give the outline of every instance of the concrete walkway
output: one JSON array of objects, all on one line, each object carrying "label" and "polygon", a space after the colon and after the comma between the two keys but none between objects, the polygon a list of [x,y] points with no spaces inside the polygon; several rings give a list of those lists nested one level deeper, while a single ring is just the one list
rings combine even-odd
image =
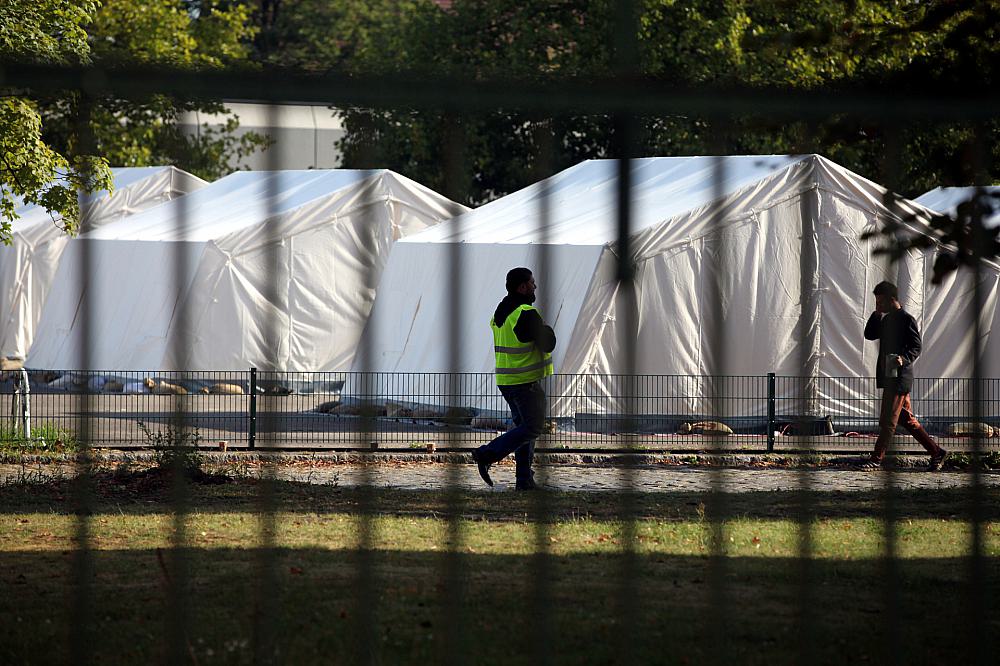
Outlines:
[{"label": "concrete walkway", "polygon": [[[955,471],[934,473],[901,469],[890,475],[884,471],[820,468],[780,469],[742,469],[665,465],[642,466],[629,469],[569,464],[536,467],[536,478],[548,488],[558,491],[619,491],[628,487],[644,492],[707,492],[714,489],[730,493],[764,492],[797,489],[803,484],[816,491],[860,492],[882,489],[891,475],[894,487],[905,489],[938,489],[970,486],[973,474]],[[490,471],[496,486],[491,489],[480,479],[474,465],[451,465],[424,463],[408,463],[393,465],[368,465],[346,464],[320,467],[278,468],[277,475],[282,479],[351,487],[367,484],[376,487],[416,490],[440,490],[451,487],[488,492],[513,492],[514,470],[512,465],[494,466]],[[990,486],[1000,486],[1000,472],[980,474],[981,483]]]},{"label": "concrete walkway", "polygon": [[[807,487],[817,491],[862,492],[883,489],[890,480],[899,489],[938,489],[970,486],[975,478],[972,473],[951,468],[937,473],[925,472],[927,456],[895,456],[894,471],[857,469],[861,456],[794,456],[775,454],[589,454],[541,454],[536,456],[536,479],[554,491],[616,492],[630,487],[642,492],[708,492],[714,489],[729,493],[781,491]],[[440,490],[456,487],[469,491],[502,492],[513,491],[514,467],[510,459],[492,467],[491,473],[496,485],[491,490],[480,478],[470,456],[464,453],[411,454],[381,453],[335,453],[312,454],[224,452],[200,452],[203,463],[213,469],[229,470],[236,475],[274,473],[279,479],[345,487],[367,486],[414,490]],[[0,483],[77,473],[77,461],[73,455],[25,457],[22,465],[10,459],[0,466]],[[102,466],[121,464],[148,466],[156,461],[152,452],[95,451],[95,460]],[[1000,487],[1000,471],[984,471],[979,478],[983,486]]]}]

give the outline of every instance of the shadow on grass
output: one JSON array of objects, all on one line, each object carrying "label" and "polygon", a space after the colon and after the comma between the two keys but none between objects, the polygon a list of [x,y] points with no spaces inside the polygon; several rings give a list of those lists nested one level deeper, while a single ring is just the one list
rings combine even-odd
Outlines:
[{"label": "shadow on grass", "polygon": [[[522,521],[544,515],[555,521],[584,517],[599,519],[634,518],[685,521],[705,518],[706,504],[715,508],[718,517],[776,518],[793,519],[804,512],[815,517],[866,517],[884,519],[887,491],[776,491],[731,493],[713,499],[710,492],[688,491],[625,493],[614,491],[512,493],[344,487],[293,481],[263,481],[252,478],[233,479],[220,484],[217,477],[212,483],[187,483],[186,510],[203,513],[261,512],[261,495],[270,496],[272,511],[315,514],[348,514],[369,513],[437,517],[456,515],[473,519]],[[94,514],[145,514],[170,512],[171,484],[167,476],[152,479],[143,473],[122,476],[111,472],[96,475],[89,511]],[[0,515],[37,511],[60,514],[77,513],[77,489],[72,479],[33,477],[0,486]],[[971,488],[894,490],[890,495],[896,519],[917,518],[968,519],[974,498]],[[1000,486],[980,487],[980,520],[1000,521]]]},{"label": "shadow on grass", "polygon": [[[635,556],[628,614],[620,605],[623,556],[609,553],[548,556],[543,579],[532,556],[459,554],[392,550],[364,553],[372,570],[367,594],[358,576],[361,553],[352,550],[276,549],[269,551],[275,585],[263,605],[258,594],[262,553],[255,549],[185,549],[188,643],[199,664],[254,662],[254,617],[264,620],[275,642],[261,663],[442,663],[449,654],[455,664],[535,664],[543,649],[550,663],[638,663],[693,664],[721,658],[720,663],[767,664],[799,662],[799,649],[807,649],[808,664],[886,662],[889,623],[896,621],[899,631],[894,660],[907,664],[969,663],[974,645],[993,652],[1000,648],[997,623],[987,623],[990,634],[971,639],[967,607],[967,562],[960,559],[917,559],[898,562],[898,607],[889,613],[880,561],[813,561],[809,596],[802,598],[795,559],[728,557],[717,570],[706,557],[657,555]],[[93,552],[90,609],[86,618],[73,616],[73,554],[55,551],[0,553],[0,647],[1,663],[64,663],[82,656],[69,654],[69,626],[89,631],[92,664],[150,663],[163,661],[169,595],[155,550],[111,550]],[[1000,592],[996,562],[990,559],[982,589],[990,618]],[[801,622],[803,607],[810,609],[813,625],[804,632]],[[546,600],[537,604],[540,579],[546,581]],[[722,596],[711,595],[712,580],[723,582]],[[360,600],[370,601],[367,616]]]}]

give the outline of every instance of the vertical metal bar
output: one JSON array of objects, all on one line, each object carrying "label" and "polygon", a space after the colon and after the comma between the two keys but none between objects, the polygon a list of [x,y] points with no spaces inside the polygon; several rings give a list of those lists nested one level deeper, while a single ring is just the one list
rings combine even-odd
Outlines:
[{"label": "vertical metal bar", "polygon": [[[185,663],[193,656],[188,638],[189,605],[188,590],[187,524],[188,502],[187,466],[188,430],[185,420],[186,395],[173,395],[171,418],[175,439],[167,444],[172,448],[170,493],[173,517],[168,562],[168,614],[166,632],[166,651],[168,662],[175,664]],[[172,324],[174,333],[168,342],[174,366],[165,370],[177,371],[176,380],[182,380],[189,367],[190,347],[187,337],[190,331],[190,309],[186,300],[182,300],[185,291],[182,285],[192,269],[188,260],[188,199],[180,196],[176,201],[177,216],[174,220],[177,241],[171,246],[174,251],[172,270],[176,316]],[[180,386],[183,381],[173,381]]]},{"label": "vertical metal bar", "polygon": [[775,400],[776,377],[775,373],[771,372],[767,374],[767,452],[774,452],[776,423],[775,416]]},{"label": "vertical metal bar", "polygon": [[[94,497],[92,425],[88,416],[92,406],[92,399],[88,391],[79,393],[79,469],[73,488],[76,519],[74,540],[75,544],[73,567],[74,582],[73,617],[70,630],[71,660],[78,664],[88,664],[93,660],[94,592],[92,585],[95,567],[90,541],[90,516],[93,511]],[[87,371],[91,366],[91,345],[94,333],[91,306],[92,267],[93,259],[89,242],[76,240],[80,245],[79,279],[81,298],[77,343],[78,369]],[[93,154],[94,140],[90,126],[93,101],[88,91],[80,90],[77,126],[80,155]],[[80,219],[84,220],[90,196],[80,195]]]},{"label": "vertical metal bar", "polygon": [[[280,615],[276,606],[278,584],[277,579],[275,470],[273,461],[264,458],[261,462],[261,481],[256,499],[257,505],[259,535],[256,562],[257,585],[252,628],[252,652],[255,665],[273,663],[277,654],[275,617]],[[273,341],[274,348],[273,355],[257,360],[268,379],[273,379],[279,363],[281,323],[273,313],[282,311],[282,303],[287,307],[287,291],[282,293],[277,282],[281,273],[281,256],[279,232],[280,221],[277,217],[277,198],[280,193],[279,148],[275,145],[267,151],[269,176],[266,180],[266,201],[263,239],[265,278],[261,291],[264,301],[272,306],[262,324],[264,339]],[[256,437],[262,434],[272,443],[274,428],[273,418],[270,413],[274,408],[272,396],[264,396],[261,402],[263,417],[257,425]],[[277,109],[271,104],[266,112],[267,128],[280,127]]]},{"label": "vertical metal bar", "polygon": [[[360,664],[373,664],[379,661],[375,622],[376,612],[376,584],[374,550],[374,519],[377,509],[377,499],[372,483],[372,474],[369,465],[363,465],[359,481],[357,533],[352,561],[356,577],[353,599],[354,610],[352,614],[349,662]],[[356,353],[356,367],[360,368],[357,387],[361,400],[360,441],[354,442],[356,448],[370,449],[376,426],[371,406],[378,388],[378,376],[372,372],[372,339],[362,333]],[[375,190],[380,172],[375,167],[376,146],[367,142],[362,145],[358,166],[364,170],[362,182],[369,188],[360,207],[361,225],[365,228],[370,228],[372,211],[369,205],[377,194]],[[375,137],[375,131],[365,132],[367,137]],[[375,281],[368,277],[364,283],[372,285]],[[375,270],[374,265],[369,265],[368,270]]]},{"label": "vertical metal bar", "polygon": [[972,236],[972,258],[973,304],[971,311],[973,336],[972,355],[973,366],[972,379],[972,423],[977,424],[972,433],[972,478],[969,514],[971,523],[969,606],[969,617],[971,654],[970,664],[986,664],[988,658],[986,646],[990,641],[987,618],[987,605],[985,593],[987,586],[986,562],[983,555],[984,545],[983,524],[985,517],[983,483],[981,472],[983,447],[982,434],[978,426],[983,420],[983,381],[983,354],[981,314],[985,304],[985,296],[982,284],[983,273],[982,254],[992,239],[984,228],[982,203],[987,195],[982,188],[987,181],[987,157],[989,153],[984,147],[988,139],[983,127],[977,123],[974,138],[975,204],[972,208],[971,232]]},{"label": "vertical metal bar", "polygon": [[[445,629],[440,646],[442,663],[457,665],[469,662],[465,607],[465,560],[462,554],[461,509],[463,502],[460,491],[460,480],[464,465],[452,463],[448,467],[447,486],[445,500],[449,518],[447,528],[448,547],[442,562],[446,568],[443,573],[444,617]],[[463,270],[462,243],[449,243],[447,260],[449,304],[445,343],[448,350],[448,370],[445,377],[447,395],[452,396],[457,393],[456,382],[457,374],[462,368],[460,321],[463,315],[462,274]],[[452,200],[464,199],[466,178],[464,173],[466,136],[457,115],[449,112],[445,114],[444,140],[445,196]],[[455,430],[451,428],[447,434],[448,448],[454,450],[458,442]],[[461,237],[462,216],[454,220],[456,236]]]},{"label": "vertical metal bar", "polygon": [[[637,155],[637,120],[631,113],[618,113],[614,119],[614,155],[618,158],[617,189],[617,287],[619,310],[619,341],[624,360],[622,401],[624,416],[621,432],[626,433],[623,444],[629,450],[634,443],[635,385],[638,320],[634,261],[631,244],[633,211],[632,206],[633,172],[631,159]],[[621,472],[620,517],[623,524],[621,582],[618,590],[621,628],[618,638],[619,656],[624,664],[636,661],[634,633],[637,622],[640,597],[638,559],[635,551],[637,534],[636,515],[635,476],[632,457],[627,454]],[[619,76],[625,78],[635,77],[639,72],[637,3],[633,0],[620,0],[615,7],[615,67]]]},{"label": "vertical metal bar", "polygon": [[[721,258],[725,256],[726,236],[724,231],[725,217],[726,142],[724,138],[728,119],[716,117],[714,152],[717,156],[713,164],[713,199],[710,211],[710,225],[718,239],[717,255],[720,259],[709,264],[713,273],[707,298],[709,305],[706,327],[709,332],[712,365],[709,369],[711,407],[714,419],[721,420],[725,412],[721,382],[727,366],[727,339],[722,302],[725,297],[724,267]],[[710,473],[711,485],[706,504],[706,515],[709,519],[710,547],[708,572],[710,605],[708,626],[714,632],[725,634],[729,626],[727,571],[725,528],[728,506],[722,470],[715,465]],[[714,640],[708,648],[712,663],[725,664],[732,661],[725,641]],[[711,451],[718,454],[724,445],[720,436],[711,436]]]},{"label": "vertical metal bar", "polygon": [[[797,401],[797,415],[806,427],[800,428],[802,446],[806,453],[812,452],[813,426],[819,415],[817,402],[819,375],[818,330],[821,307],[821,243],[819,217],[819,195],[815,175],[816,159],[810,158],[802,164],[806,171],[799,202],[801,226],[800,251],[800,305],[797,371],[799,378]],[[812,524],[813,520],[813,507],[811,470],[803,464],[797,476],[798,485],[795,491],[795,517],[798,529],[797,568],[798,607],[797,611],[797,650],[800,663],[813,663],[815,659],[815,616]],[[807,154],[811,145],[811,137],[807,136],[804,142]]]},{"label": "vertical metal bar", "polygon": [[258,392],[257,379],[257,367],[251,367],[249,373],[249,402],[248,425],[248,450],[255,450],[257,428],[257,396]]},{"label": "vertical metal bar", "polygon": [[[883,474],[884,482],[883,497],[884,509],[883,524],[885,548],[884,553],[885,616],[886,636],[883,647],[883,661],[890,666],[899,663],[900,646],[902,646],[900,581],[896,527],[898,517],[897,501],[898,501],[893,464],[886,466]],[[899,134],[899,128],[893,125],[886,132],[886,149],[884,155],[883,169],[884,175],[883,182],[887,189],[884,204],[891,215],[897,214],[898,206],[895,192],[897,188],[901,138]],[[896,449],[894,436],[888,444],[887,457],[895,454]],[[877,414],[881,413],[881,399],[878,399]]]},{"label": "vertical metal bar", "polygon": [[[532,648],[536,664],[548,664],[552,662],[551,636],[553,632],[553,623],[551,615],[551,558],[549,552],[549,516],[550,508],[549,492],[540,492],[533,495],[532,509],[535,526],[535,542],[532,560],[533,572],[531,611]],[[538,213],[538,245],[540,250],[538,271],[540,275],[539,300],[546,308],[543,312],[551,312],[553,290],[551,285],[554,275],[550,268],[550,254],[549,235],[551,219],[550,183],[548,179],[552,169],[554,143],[551,123],[542,121],[535,124],[536,153],[534,180],[541,185]],[[554,376],[548,398],[550,406],[560,393]]]}]

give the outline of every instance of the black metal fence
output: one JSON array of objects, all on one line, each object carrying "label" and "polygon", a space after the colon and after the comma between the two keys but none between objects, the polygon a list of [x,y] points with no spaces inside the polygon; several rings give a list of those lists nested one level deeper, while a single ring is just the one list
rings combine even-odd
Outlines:
[{"label": "black metal fence", "polygon": [[[447,139],[443,152],[444,196],[461,199],[472,167],[463,163],[462,115],[512,108],[550,120],[592,113],[616,129],[609,157],[618,159],[615,281],[623,296],[624,376],[559,376],[549,388],[551,427],[541,447],[675,448],[813,450],[847,446],[870,450],[878,403],[873,381],[856,379],[775,377],[666,377],[638,375],[629,336],[638,331],[636,305],[627,301],[634,285],[630,160],[642,154],[638,117],[697,118],[718,141],[716,155],[731,153],[727,129],[750,118],[756,131],[782,133],[794,122],[807,127],[793,150],[810,153],[815,124],[835,119],[841,126],[875,124],[887,129],[885,170],[869,176],[893,188],[900,161],[900,133],[909,125],[940,121],[968,123],[978,133],[968,152],[980,182],[989,152],[981,125],[997,120],[996,90],[949,97],[936,90],[912,97],[884,91],[690,90],[638,77],[635,2],[618,5],[614,74],[597,81],[496,81],[471,74],[449,79],[335,75],[319,77],[267,71],[189,71],[6,63],[0,75],[8,89],[41,97],[70,92],[81,100],[76,108],[80,154],[96,152],[87,126],[94,99],[143,100],[156,95],[278,103],[292,101],[340,108],[421,109],[440,114]],[[129,587],[94,573],[113,569],[96,543],[95,488],[90,446],[158,443],[169,425],[198,430],[205,445],[337,447],[455,448],[484,442],[505,425],[506,412],[487,375],[282,374],[272,365],[258,372],[200,373],[67,372],[33,384],[30,415],[37,436],[74,438],[85,451],[73,491],[71,568],[58,574],[72,580],[72,594],[51,604],[67,607],[67,634],[51,641],[67,643],[72,663],[93,662],[98,639],[129,619],[94,612],[101,600]],[[619,663],[638,663],[637,653],[686,664],[687,656],[672,653],[677,623],[691,619],[685,607],[666,622],[665,632],[642,632],[650,598],[641,594],[646,583],[707,560],[705,579],[671,593],[690,598],[696,585],[708,590],[705,620],[692,629],[708,663],[730,664],[764,658],[730,653],[728,637],[747,631],[732,620],[740,613],[760,613],[741,585],[766,569],[737,569],[726,539],[727,489],[718,474],[701,506],[707,532],[705,553],[652,570],[642,559],[635,493],[616,493],[612,500],[621,529],[615,559],[606,559],[606,585],[587,595],[610,621],[600,626]],[[879,519],[886,535],[872,566],[884,566],[885,602],[864,612],[884,645],[882,662],[900,661],[903,625],[918,625],[929,643],[959,628],[968,633],[964,662],[985,664],[996,641],[996,621],[987,613],[996,585],[995,556],[985,548],[986,501],[978,467],[972,467],[968,504],[960,510],[971,535],[966,556],[934,565],[956,577],[943,583],[937,572],[925,606],[935,608],[941,594],[962,595],[961,616],[918,616],[900,601],[909,582],[899,562],[893,472],[886,472],[883,493],[861,508]],[[287,610],[279,570],[289,568],[276,529],[285,516],[276,507],[272,468],[265,467],[253,511],[258,523],[254,565],[226,586],[231,605],[252,608],[252,620],[233,636],[252,644],[244,662],[277,663],[286,658],[281,640],[304,626],[331,622],[312,608]],[[441,582],[421,591],[444,609],[433,629],[440,663],[474,663],[483,656],[471,615],[491,613],[488,588],[516,562],[501,558],[470,560],[460,529],[471,503],[454,482],[443,497],[447,532],[439,533]],[[330,651],[329,659],[352,663],[383,663],[383,627],[400,619],[379,616],[379,605],[393,593],[381,587],[389,569],[373,538],[380,509],[373,491],[345,510],[357,518],[357,543],[315,549],[311,561],[337,560],[352,592],[339,615],[350,653]],[[191,490],[177,473],[168,508],[173,520],[167,558],[147,553],[139,565],[148,572],[161,557],[166,604],[149,612],[165,618],[164,662],[188,663],[188,627],[228,619],[196,615],[194,582],[203,548],[188,529]],[[818,577],[825,563],[813,557],[811,532],[817,517],[808,470],[803,470],[795,520],[801,530],[795,557],[771,561],[798,593],[775,636],[759,638],[763,655],[777,643],[792,643],[785,660],[812,664],[826,627],[818,622],[826,599]],[[1000,426],[1000,380],[981,378],[980,350],[973,350],[974,380],[919,379],[914,390],[915,407],[934,432],[976,452],[995,447],[984,426]],[[575,636],[580,626],[555,626],[553,583],[580,563],[564,558],[555,577],[557,557],[550,552],[551,498],[537,492],[530,515],[538,530],[521,605],[530,632],[507,643],[532,643],[532,663],[554,663],[553,635]],[[93,300],[83,299],[79,313],[79,367],[88,369],[98,326]],[[451,279],[436,287],[445,302],[460,307],[462,260],[457,247],[448,257]],[[261,294],[270,303],[279,303],[279,245],[271,241],[260,262],[272,277]],[[704,279],[706,308],[722,323],[721,274]],[[542,234],[538,274],[547,275],[544,235],[550,221],[548,200],[541,196],[537,221]],[[969,294],[971,339],[979,341],[983,293]],[[724,373],[727,342],[719,326],[707,334]],[[538,164],[551,164],[556,148],[550,137],[538,143]],[[179,277],[190,273],[183,252],[173,266],[161,267]],[[77,279],[91,280],[91,257],[84,250]],[[457,329],[442,330],[442,345],[456,350]],[[277,339],[278,317],[270,316],[264,339]],[[723,212],[709,206],[705,217],[721,227]],[[846,567],[826,574],[826,581],[851,578]],[[363,369],[369,352],[363,339],[357,354]],[[41,554],[31,552],[22,569],[33,569]],[[721,195],[724,167],[720,159],[715,177]],[[176,357],[184,358],[184,339],[177,339]],[[856,636],[844,635],[840,646],[847,650]],[[621,470],[626,488],[632,478],[628,465]],[[183,210],[175,222],[182,232],[187,221]],[[189,314],[180,306],[176,316],[182,325]],[[206,588],[198,593],[214,597],[221,588]],[[450,323],[462,319],[461,311],[448,313]],[[801,241],[806,246],[809,233],[804,219]],[[414,614],[404,621],[431,625]],[[201,568],[214,568],[225,552]]]},{"label": "black metal fence", "polygon": [[[240,372],[30,371],[30,445],[50,448],[69,447],[87,433],[89,445],[108,447],[160,447],[170,444],[169,432],[178,426],[192,430],[193,441],[203,448],[330,449],[436,451],[477,447],[513,425],[491,374],[303,372],[261,372],[251,369]],[[555,375],[545,381],[548,401],[546,431],[537,443],[540,449],[573,451],[604,450],[669,451],[720,448],[728,451],[869,450],[878,430],[879,390],[871,378],[769,376]],[[1000,449],[1000,379],[982,380],[980,417],[973,413],[971,379],[917,378],[912,394],[916,412],[927,430],[957,452],[969,448],[973,435],[983,436],[986,450]],[[25,400],[9,378],[4,389],[12,397],[3,434],[10,438],[24,433],[24,415],[14,407]],[[897,434],[896,450],[920,450],[904,431]],[[90,394],[86,410],[80,409],[80,393]]]}]

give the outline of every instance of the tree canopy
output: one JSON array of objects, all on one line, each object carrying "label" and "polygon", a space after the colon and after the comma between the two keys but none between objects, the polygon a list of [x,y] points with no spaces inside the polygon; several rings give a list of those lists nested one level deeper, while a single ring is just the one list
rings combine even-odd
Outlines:
[{"label": "tree canopy", "polygon": [[[209,179],[228,173],[231,164],[268,141],[254,132],[235,136],[238,120],[216,101],[159,95],[140,100],[108,96],[83,100],[76,91],[29,96],[26,91],[8,91],[0,101],[0,135],[3,141],[3,162],[0,166],[0,241],[9,242],[16,207],[21,203],[40,204],[49,210],[67,232],[74,233],[79,226],[78,193],[112,189],[111,164],[122,166],[173,164]],[[197,7],[174,0],[12,0],[0,6],[0,56],[8,60],[53,63],[94,63],[111,66],[123,63],[143,63],[188,68],[208,68],[250,64],[250,44],[256,31],[250,19],[250,8],[240,3],[199,2]],[[206,129],[196,137],[182,131],[179,123],[184,113],[196,110],[225,115],[221,129]],[[86,127],[80,127],[81,118],[87,118]]]},{"label": "tree canopy", "polygon": [[[78,189],[87,192],[111,187],[111,175],[106,160],[90,155],[59,151],[43,140],[41,116],[36,102],[11,91],[0,99],[0,140],[2,144],[2,162],[0,166],[0,242],[10,243],[11,221],[16,218],[15,207],[24,204],[39,204],[61,218],[60,224],[70,232],[79,224]],[[89,57],[86,27],[96,10],[97,2],[72,0],[11,0],[0,6],[0,57],[11,59],[31,59],[62,63],[85,63]]]},{"label": "tree canopy", "polygon": [[[998,9],[989,3],[929,1],[813,0],[806,2],[749,2],[742,0],[644,0],[638,3],[636,74],[656,81],[723,92],[730,85],[839,92],[845,89],[955,89],[956,83],[988,87],[996,80]],[[383,27],[369,47],[358,48],[349,65],[356,73],[413,71],[546,81],[560,76],[588,77],[613,75],[617,70],[614,0],[522,2],[511,0],[456,0],[446,12],[428,2]],[[972,182],[967,153],[973,142],[973,127],[960,123],[923,122],[905,126],[885,126],[868,119],[833,116],[821,123],[780,123],[751,113],[734,114],[723,127],[698,117],[661,116],[641,118],[641,154],[686,155],[690,154],[820,152],[854,170],[913,196],[936,185]],[[527,185],[539,172],[538,128],[551,135],[543,171],[555,171],[587,158],[609,156],[614,144],[614,127],[608,117],[578,116],[543,118],[513,111],[497,111],[465,116],[451,123],[461,134],[472,181],[467,203],[478,203]],[[342,144],[346,166],[381,164],[435,187],[442,188],[446,123],[440,113],[393,109],[350,109],[343,114],[348,132]],[[1000,159],[997,122],[983,127],[994,157]],[[885,168],[887,154],[896,158],[896,169]]]}]

